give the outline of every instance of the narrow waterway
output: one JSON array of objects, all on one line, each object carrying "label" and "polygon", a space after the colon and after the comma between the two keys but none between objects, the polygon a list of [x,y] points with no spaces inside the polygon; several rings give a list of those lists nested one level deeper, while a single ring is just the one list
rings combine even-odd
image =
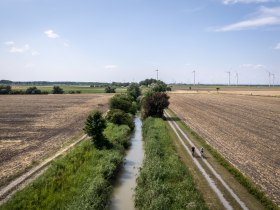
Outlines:
[{"label": "narrow waterway", "polygon": [[139,171],[139,167],[141,167],[144,156],[144,152],[142,138],[142,123],[139,117],[136,117],[134,121],[135,123],[135,130],[133,135],[131,139],[131,145],[126,155],[123,166],[121,170],[117,181],[116,182],[110,204],[110,210],[134,210],[134,190],[136,186],[136,179]]}]

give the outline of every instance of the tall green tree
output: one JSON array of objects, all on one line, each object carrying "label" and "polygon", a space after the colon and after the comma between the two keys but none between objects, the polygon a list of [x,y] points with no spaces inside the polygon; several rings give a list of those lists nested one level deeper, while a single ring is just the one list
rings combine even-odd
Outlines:
[{"label": "tall green tree", "polygon": [[141,94],[140,86],[136,83],[131,83],[127,88],[127,94],[130,96],[136,101],[136,100]]},{"label": "tall green tree", "polygon": [[106,127],[106,122],[102,115],[103,114],[99,111],[95,111],[89,115],[86,120],[84,129],[85,133],[92,138],[93,145],[98,149],[108,148],[110,147],[110,143],[109,142],[103,134],[103,132]]}]

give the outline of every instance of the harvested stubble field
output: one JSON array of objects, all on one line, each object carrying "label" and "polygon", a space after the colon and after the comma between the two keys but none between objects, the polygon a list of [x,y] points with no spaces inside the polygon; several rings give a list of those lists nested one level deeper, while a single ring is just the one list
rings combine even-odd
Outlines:
[{"label": "harvested stubble field", "polygon": [[280,98],[276,97],[249,96],[243,95],[217,94],[176,94],[170,94],[170,108],[194,130],[202,136],[206,141],[220,152],[233,164],[245,174],[250,177],[280,206],[280,149],[279,145],[280,141]]},{"label": "harvested stubble field", "polygon": [[83,126],[85,120],[88,113],[94,109],[98,109],[102,111],[107,110],[109,98],[113,95],[109,94],[85,94],[81,95],[14,95],[0,96],[0,181],[0,186],[5,184],[12,178],[25,170],[33,164],[40,161],[59,150],[62,146],[71,142],[75,136],[79,134]]}]

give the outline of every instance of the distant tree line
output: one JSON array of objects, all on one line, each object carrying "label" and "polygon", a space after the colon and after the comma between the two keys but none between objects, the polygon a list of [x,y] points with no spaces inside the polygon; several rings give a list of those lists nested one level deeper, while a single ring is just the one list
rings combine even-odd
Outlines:
[{"label": "distant tree line", "polygon": [[[5,95],[9,94],[14,95],[33,94],[49,94],[49,92],[47,91],[43,91],[39,89],[35,86],[29,87],[25,90],[14,90],[13,91],[12,86],[8,85],[0,85],[0,95]],[[52,94],[63,94],[64,92],[64,91],[61,87],[57,86],[53,86]],[[76,93],[80,93],[80,91],[69,91],[70,94]]]}]

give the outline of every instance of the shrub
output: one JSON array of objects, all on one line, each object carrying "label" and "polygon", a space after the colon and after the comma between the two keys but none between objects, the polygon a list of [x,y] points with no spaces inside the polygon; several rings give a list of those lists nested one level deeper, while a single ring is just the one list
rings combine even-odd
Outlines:
[{"label": "shrub", "polygon": [[0,94],[10,94],[12,89],[10,85],[0,85]]},{"label": "shrub", "polygon": [[109,111],[106,117],[107,121],[108,121],[115,124],[120,125],[128,125],[131,130],[135,129],[134,128],[134,126],[133,117],[123,111],[119,109],[113,109]]},{"label": "shrub", "polygon": [[58,86],[54,86],[52,92],[54,94],[63,94],[64,92],[64,90],[62,88]]},{"label": "shrub", "polygon": [[107,86],[105,89],[105,93],[115,93],[116,91],[115,90],[116,88],[111,86]]},{"label": "shrub", "polygon": [[168,88],[166,84],[165,83],[161,81],[157,81],[156,83],[152,83],[151,85],[151,89],[155,92],[166,92]]},{"label": "shrub", "polygon": [[169,100],[168,102],[169,97],[166,93],[149,91],[150,92],[147,92],[145,97],[143,98],[142,105],[143,108],[142,113],[143,118],[146,118],[150,116],[155,117],[163,117],[163,110],[169,106]]},{"label": "shrub", "polygon": [[117,94],[111,98],[109,103],[110,109],[119,109],[127,113],[135,114],[137,110],[137,106],[135,111],[135,106],[133,104],[133,98],[125,94]]},{"label": "shrub", "polygon": [[28,94],[41,94],[41,90],[37,89],[37,87],[33,86],[35,87],[30,87],[26,89],[25,93]]},{"label": "shrub", "polygon": [[136,83],[132,83],[128,86],[127,90],[127,94],[133,98],[135,100],[141,95],[141,91],[139,85]]},{"label": "shrub", "polygon": [[103,117],[102,118],[102,113],[99,111],[95,111],[89,115],[85,123],[85,125],[84,129],[83,129],[88,136],[92,137],[92,140],[93,144],[97,149],[110,148],[111,145],[110,144],[103,134],[103,132],[106,127],[106,123]]}]

